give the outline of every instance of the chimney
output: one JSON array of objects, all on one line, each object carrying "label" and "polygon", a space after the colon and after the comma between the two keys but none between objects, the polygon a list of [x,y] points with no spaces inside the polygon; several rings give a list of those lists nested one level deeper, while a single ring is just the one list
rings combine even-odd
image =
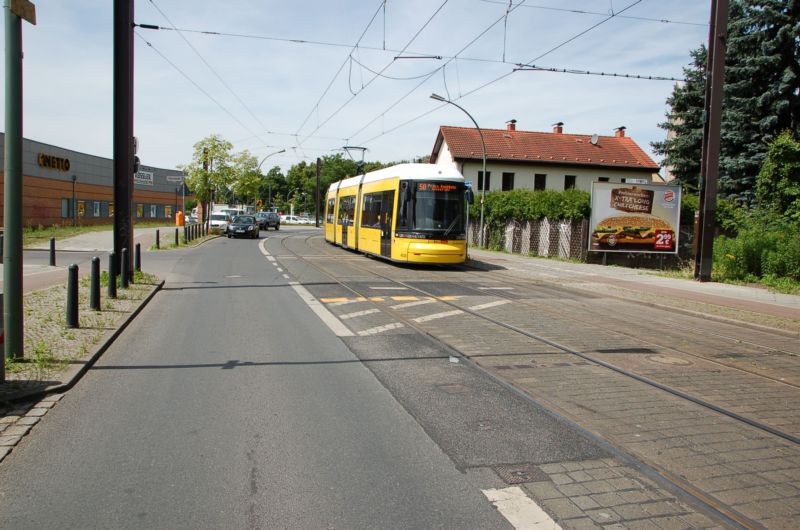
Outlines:
[{"label": "chimney", "polygon": [[625,131],[626,127],[625,126],[621,126],[615,129],[615,137],[616,137],[620,138],[625,137]]},{"label": "chimney", "polygon": [[516,129],[516,124],[517,120],[516,119],[512,119],[506,122],[507,126],[507,131],[515,131]]},{"label": "chimney", "polygon": [[556,134],[562,134],[563,132],[563,127],[564,123],[562,122],[558,122],[554,124],[553,125],[553,133]]}]

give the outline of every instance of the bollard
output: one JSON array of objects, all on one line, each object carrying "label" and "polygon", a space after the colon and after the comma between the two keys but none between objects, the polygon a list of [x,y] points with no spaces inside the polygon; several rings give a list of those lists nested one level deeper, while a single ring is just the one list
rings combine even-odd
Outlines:
[{"label": "bollard", "polygon": [[55,267],[56,265],[56,257],[55,242],[55,238],[50,238],[49,257],[49,265]]},{"label": "bollard", "polygon": [[116,256],[113,252],[109,254],[108,278],[108,282],[107,293],[108,297],[113,299],[117,298],[116,281],[117,283],[116,262]]},{"label": "bollard", "polygon": [[100,311],[100,258],[96,256],[91,259],[91,272],[90,295],[90,308],[96,311]]},{"label": "bollard", "polygon": [[178,228],[175,228],[175,245],[176,247],[179,246],[179,233]]},{"label": "bollard", "polygon": [[141,270],[141,247],[140,243],[136,243],[135,247],[134,266],[134,270],[140,272]]},{"label": "bollard", "polygon": [[184,244],[188,244],[189,240],[188,239],[188,227],[184,226],[183,229],[183,240]]},{"label": "bollard", "polygon": [[79,328],[78,309],[78,271],[79,269],[77,264],[71,264],[68,268],[67,302],[66,309],[66,326],[69,328]]},{"label": "bollard", "polygon": [[3,257],[4,249],[3,251],[4,245],[4,233],[0,232],[0,263],[3,263]]},{"label": "bollard", "polygon": [[121,260],[120,283],[120,287],[126,290],[129,286],[129,273],[128,252],[127,248],[121,248]]},{"label": "bollard", "polygon": [[156,235],[155,244],[157,249],[160,249],[160,230],[157,229],[156,231]]}]

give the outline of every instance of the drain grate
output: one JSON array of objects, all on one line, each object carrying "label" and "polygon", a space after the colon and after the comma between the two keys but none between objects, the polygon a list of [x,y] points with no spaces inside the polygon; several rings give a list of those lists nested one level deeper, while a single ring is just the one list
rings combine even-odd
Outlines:
[{"label": "drain grate", "polygon": [[495,466],[493,469],[507,484],[519,484],[531,482],[542,482],[550,480],[549,476],[533,464],[516,464]]}]

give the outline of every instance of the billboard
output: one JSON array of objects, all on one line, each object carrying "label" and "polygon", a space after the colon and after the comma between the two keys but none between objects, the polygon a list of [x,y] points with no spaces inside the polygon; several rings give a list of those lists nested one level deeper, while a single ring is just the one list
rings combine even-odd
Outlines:
[{"label": "billboard", "polygon": [[645,185],[625,183],[593,182],[592,188],[589,247],[589,251],[612,252],[642,252],[673,254],[677,253],[679,229],[681,189],[677,187],[660,185]]}]

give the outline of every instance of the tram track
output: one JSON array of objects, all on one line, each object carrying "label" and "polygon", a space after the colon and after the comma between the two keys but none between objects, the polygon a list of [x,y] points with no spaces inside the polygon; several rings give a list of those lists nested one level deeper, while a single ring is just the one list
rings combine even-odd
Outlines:
[{"label": "tram track", "polygon": [[[633,372],[597,357],[580,351],[543,336],[491,317],[448,300],[441,300],[436,294],[404,281],[399,280],[352,262],[350,266],[382,280],[390,282],[425,297],[437,299],[437,302],[538,342],[608,369],[614,372],[670,394],[790,442],[800,446],[800,437],[753,418],[741,414],[679,389]],[[361,291],[347,284],[312,260],[305,259],[303,255],[289,248],[286,243],[286,238],[281,238],[281,245],[287,252],[304,261],[342,286],[355,296],[370,300],[370,293]],[[410,328],[429,336],[433,336],[415,321],[406,317],[399,312],[370,301],[378,308]],[[492,296],[518,303],[522,301],[492,292]],[[758,374],[750,374],[795,388],[795,386]],[[436,340],[453,349],[458,349],[439,338],[434,336]],[[319,236],[310,236],[304,239],[303,243],[309,247],[310,240]],[[486,297],[486,293],[470,288],[478,294]],[[737,368],[724,365],[728,370],[740,370]]]}]

